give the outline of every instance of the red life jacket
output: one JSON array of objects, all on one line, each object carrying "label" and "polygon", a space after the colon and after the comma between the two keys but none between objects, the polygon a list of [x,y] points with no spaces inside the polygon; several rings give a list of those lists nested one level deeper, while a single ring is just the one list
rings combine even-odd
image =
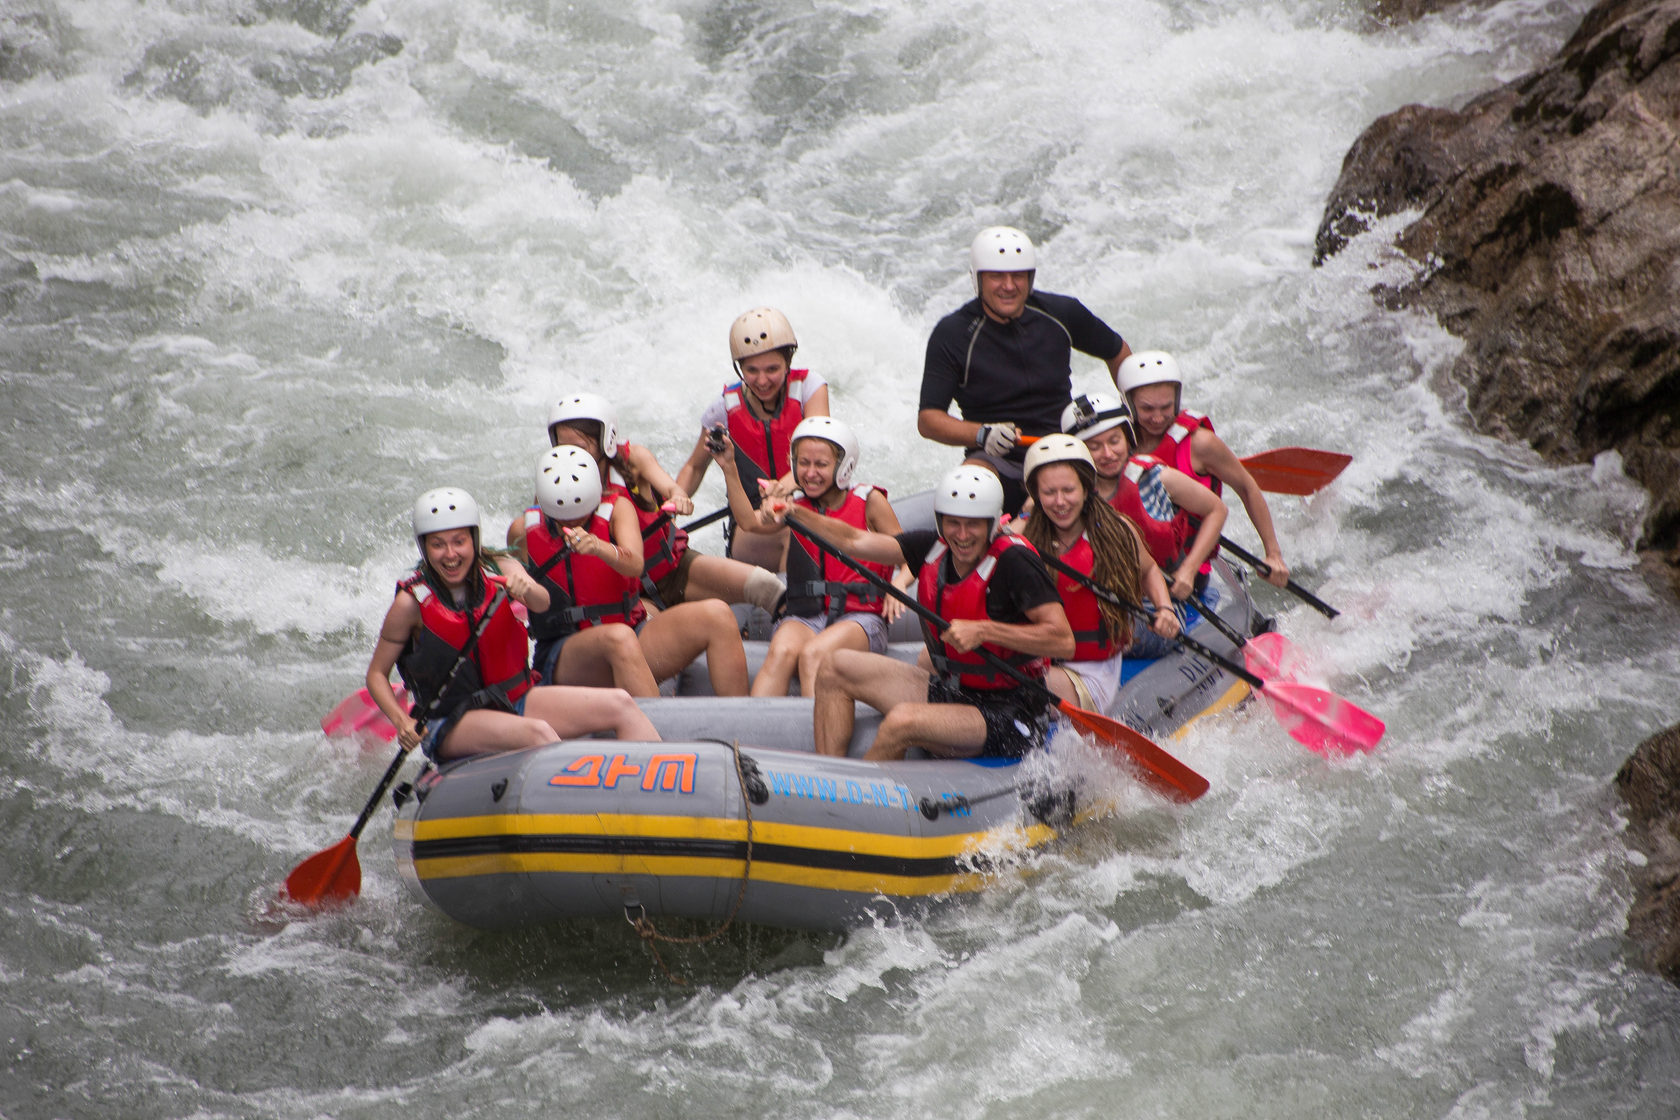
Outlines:
[{"label": "red life jacket", "polygon": [[503,577],[485,573],[485,597],[468,614],[436,594],[418,571],[396,583],[397,593],[410,592],[419,603],[423,629],[408,641],[397,660],[397,668],[415,703],[413,713],[416,718],[451,718],[459,711],[485,707],[507,707],[521,698],[535,681],[528,664],[528,637],[509,600],[503,599],[468,658],[450,680],[450,674],[497,592],[507,584]]},{"label": "red life jacket", "polygon": [[805,369],[792,369],[789,373],[781,393],[781,403],[777,412],[768,423],[757,419],[746,399],[750,392],[740,380],[725,387],[722,394],[725,406],[728,432],[731,440],[770,480],[780,478],[790,470],[790,442],[793,430],[803,418],[802,392],[796,396],[792,387],[802,385],[809,371]]},{"label": "red life jacket", "polygon": [[[1058,591],[1076,640],[1076,646],[1072,661],[1107,661],[1118,651],[1114,642],[1109,638],[1097,596],[1089,587],[1064,573],[1052,570]],[[1059,558],[1061,562],[1089,577],[1093,574],[1094,552],[1087,536],[1082,534],[1078,541]]]},{"label": "red life jacket", "polygon": [[[787,595],[789,613],[805,617],[826,614],[832,621],[849,612],[883,613],[884,595],[845,563],[826,551],[820,550],[804,535],[794,534],[793,539],[799,547],[789,552]],[[802,494],[793,499],[796,504],[860,529],[867,529],[867,502],[874,488],[861,484],[852,488],[838,507],[829,511]],[[894,570],[892,565],[864,561],[862,566],[889,580]]]},{"label": "red life jacket", "polygon": [[1139,529],[1147,549],[1156,562],[1165,572],[1174,569],[1182,558],[1191,537],[1189,516],[1174,504],[1174,513],[1170,520],[1157,520],[1144,507],[1138,483],[1148,471],[1163,464],[1153,456],[1137,455],[1130,458],[1117,481],[1116,493],[1110,500],[1111,506],[1128,519]]},{"label": "red life jacket", "polygon": [[[639,598],[639,578],[620,575],[604,559],[574,552],[538,508],[526,511],[526,549],[532,565],[530,574],[548,590],[552,603],[547,611],[530,613],[531,633],[539,642],[559,638],[599,625],[618,621],[635,628],[647,614]],[[611,516],[613,504],[611,499],[600,504],[587,524],[588,531],[611,545]]]},{"label": "red life jacket", "polygon": [[[611,480],[604,491],[604,497],[624,496],[634,508],[643,540],[644,568],[641,584],[644,592],[657,596],[654,585],[676,569],[688,546],[688,534],[672,520],[671,515],[657,508],[645,509],[623,482],[615,468],[610,473]],[[628,449],[628,443],[620,446]]]},{"label": "red life jacket", "polygon": [[1222,481],[1213,476],[1196,474],[1193,468],[1191,442],[1196,431],[1202,429],[1214,432],[1211,420],[1204,414],[1186,409],[1179,414],[1150,455],[1174,467],[1210,489],[1216,494],[1222,494]]},{"label": "red life jacket", "polygon": [[[955,584],[947,585],[944,579],[946,546],[941,539],[930,552],[918,576],[918,598],[922,605],[950,622],[963,619],[984,620],[990,618],[985,606],[987,589],[1000,555],[1010,547],[1024,547],[1033,552],[1031,544],[1011,534],[997,533],[975,569]],[[949,682],[978,691],[1000,691],[1020,687],[1017,679],[988,662],[978,651],[961,653],[942,641],[930,623],[922,621],[924,637],[935,672]],[[980,648],[988,650],[1031,680],[1043,678],[1048,660],[987,642]]]}]

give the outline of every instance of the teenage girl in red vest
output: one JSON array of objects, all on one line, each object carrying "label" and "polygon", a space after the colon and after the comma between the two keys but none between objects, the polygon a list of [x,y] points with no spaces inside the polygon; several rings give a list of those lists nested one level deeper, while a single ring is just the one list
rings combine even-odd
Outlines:
[{"label": "teenage girl in red vest", "polygon": [[531,627],[537,639],[536,666],[543,680],[582,685],[617,685],[637,697],[658,695],[658,681],[672,677],[704,651],[715,695],[745,696],[748,684],[746,660],[733,612],[717,598],[680,603],[649,617],[639,598],[643,560],[641,531],[633,504],[620,493],[606,493],[605,468],[580,448],[564,445],[550,449],[539,459],[536,482],[537,505],[525,513],[520,548],[533,576],[551,597],[548,607],[531,613]]},{"label": "teenage girl in red vest", "polygon": [[[1055,558],[1131,604],[1141,606],[1145,593],[1156,608],[1151,627],[1162,640],[1176,638],[1181,628],[1163,577],[1135,529],[1095,492],[1096,469],[1086,445],[1074,436],[1054,434],[1040,437],[1027,452],[1023,468],[1026,491],[1033,501],[1033,513],[1020,532],[1044,557]],[[1135,620],[1127,609],[1099,598],[1084,582],[1051,567],[1077,644],[1072,658],[1054,663],[1047,675],[1047,684],[1060,697],[1088,710],[1106,711],[1120,687],[1122,651],[1130,644]]]},{"label": "teenage girl in red vest", "polygon": [[[1094,490],[1137,528],[1154,560],[1167,575],[1172,597],[1181,600],[1191,597],[1201,579],[1199,570],[1216,549],[1228,510],[1214,492],[1158,459],[1134,453],[1136,437],[1131,414],[1125,403],[1110,394],[1090,393],[1078,398],[1063,411],[1063,431],[1082,440],[1090,451],[1096,475]],[[1200,528],[1192,528],[1191,516],[1201,519]]]},{"label": "teenage girl in red vest", "polygon": [[[772,614],[783,591],[781,582],[766,570],[737,560],[704,555],[691,547],[687,535],[675,522],[674,515],[685,516],[693,511],[692,499],[669,477],[648,448],[630,443],[619,435],[610,403],[599,394],[579,393],[562,399],[551,408],[548,429],[551,446],[569,445],[580,448],[607,467],[607,493],[626,497],[634,508],[643,538],[644,569],[640,592],[656,611],[684,602],[716,598],[728,603],[750,603]],[[509,527],[508,544],[515,548],[523,531],[522,519]]]},{"label": "teenage girl in red vest", "polygon": [[[756,508],[760,493],[759,479],[774,487],[779,481],[778,498],[792,491],[790,448],[792,432],[805,417],[829,415],[829,392],[820,374],[790,367],[798,342],[786,317],[774,308],[760,307],[740,315],[730,328],[730,352],[739,380],[725,386],[720,397],[707,407],[701,418],[702,434],[676,480],[685,493],[694,494],[712,460],[707,437],[719,427],[726,431],[736,450],[737,462],[750,499]],[[729,555],[774,571],[782,568],[788,534],[731,536]]]},{"label": "teenage girl in red vest", "polygon": [[[887,653],[886,597],[841,560],[796,536],[788,552],[787,616],[777,623],[764,663],[753,682],[752,696],[786,696],[791,676],[797,670],[802,695],[812,696],[819,666],[836,649]],[[814,513],[861,530],[896,536],[902,529],[884,490],[852,482],[858,456],[858,442],[848,425],[827,416],[805,418],[793,432],[790,440],[795,480],[800,488],[790,501]],[[748,501],[727,436],[715,456],[726,478],[731,508],[741,530],[759,533],[786,531],[767,511],[754,509]],[[869,564],[869,568],[886,580],[894,577],[893,565]]]},{"label": "teenage girl in red vest", "polygon": [[1117,384],[1128,400],[1136,419],[1135,451],[1155,456],[1219,494],[1226,484],[1238,495],[1262,543],[1269,572],[1263,578],[1281,588],[1287,584],[1290,572],[1283,559],[1264,491],[1231,449],[1215,434],[1211,420],[1203,414],[1182,407],[1182,381],[1176,361],[1165,351],[1142,351],[1124,359],[1117,374]]},{"label": "teenage girl in red vest", "polygon": [[[421,559],[413,574],[401,581],[385,618],[365,677],[370,695],[398,732],[399,742],[406,751],[425,741],[427,754],[436,761],[543,745],[560,739],[611,730],[621,739],[656,741],[661,737],[627,693],[618,689],[537,687],[527,661],[528,635],[511,609],[510,598],[533,611],[549,608],[549,595],[511,558],[502,558],[505,574],[498,573],[479,548],[479,507],[465,491],[445,487],[420,496],[411,519]],[[389,680],[392,667],[399,668],[415,702],[412,713],[399,703]]]}]

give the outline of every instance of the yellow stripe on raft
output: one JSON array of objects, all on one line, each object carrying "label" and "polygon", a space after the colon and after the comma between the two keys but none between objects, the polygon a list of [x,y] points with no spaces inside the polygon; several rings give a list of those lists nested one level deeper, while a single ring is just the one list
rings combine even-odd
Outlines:
[{"label": "yellow stripe on raft", "polygon": [[[745,820],[652,815],[600,814],[555,815],[511,814],[397,822],[397,840],[412,842],[504,836],[554,835],[688,839],[745,843],[749,834]],[[428,880],[487,875],[536,873],[637,875],[740,879],[747,861],[733,858],[575,853],[513,852],[410,860],[418,878]],[[905,859],[958,858],[992,848],[1017,852],[1040,846],[1055,837],[1055,830],[1041,824],[931,837],[903,836],[773,822],[752,822],[753,843]],[[979,889],[989,876],[979,872],[941,872],[920,876],[802,866],[754,859],[750,880],[852,892],[919,895]]]},{"label": "yellow stripe on raft", "polygon": [[1192,727],[1206,717],[1232,709],[1248,699],[1253,694],[1250,685],[1237,678],[1229,689],[1171,735],[1169,739],[1176,740],[1184,737]]},{"label": "yellow stripe on raft", "polygon": [[[601,814],[495,814],[411,822],[399,820],[398,838],[418,842],[499,836],[566,835],[664,838],[743,842],[747,839],[747,820],[736,818],[706,818],[675,815]],[[760,843],[904,858],[937,858],[963,855],[977,838],[997,834],[995,829],[936,836],[912,836],[755,820],[751,825],[753,841]]]}]

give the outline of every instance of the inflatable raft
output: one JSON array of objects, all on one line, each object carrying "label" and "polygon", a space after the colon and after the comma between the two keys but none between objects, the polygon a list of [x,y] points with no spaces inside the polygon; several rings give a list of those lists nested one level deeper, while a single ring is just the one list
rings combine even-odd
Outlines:
[{"label": "inflatable raft", "polygon": [[[465,924],[491,928],[574,917],[730,919],[793,928],[844,930],[877,915],[917,911],[937,899],[979,890],[1021,857],[1041,848],[1093,809],[1072,784],[1053,779],[1054,761],[862,760],[879,724],[879,714],[860,705],[848,759],[815,755],[809,699],[730,699],[684,694],[705,688],[704,666],[685,671],[676,695],[642,702],[666,742],[565,741],[532,751],[470,759],[422,774],[400,804],[393,843],[402,878],[424,903]],[[1160,660],[1130,663],[1110,714],[1160,742],[1197,719],[1245,700],[1249,687],[1208,660],[1182,649]],[[1246,635],[1265,629],[1239,576],[1217,560],[1208,600],[1231,629]],[[1221,655],[1235,648],[1213,625],[1193,614],[1189,632]],[[913,660],[920,641],[894,640],[892,655]],[[764,642],[749,639],[749,661],[762,662]],[[915,624],[901,619],[892,636],[903,640]],[[1064,729],[1047,753],[1053,757],[1072,733]]]}]

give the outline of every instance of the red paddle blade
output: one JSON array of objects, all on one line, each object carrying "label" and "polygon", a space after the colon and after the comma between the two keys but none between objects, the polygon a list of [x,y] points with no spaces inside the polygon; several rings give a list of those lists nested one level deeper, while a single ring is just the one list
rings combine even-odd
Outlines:
[{"label": "red paddle blade", "polygon": [[1276,682],[1295,682],[1304,666],[1304,660],[1294,646],[1280,633],[1273,631],[1253,636],[1243,646],[1244,660],[1249,671],[1257,676]]},{"label": "red paddle blade", "polygon": [[348,835],[338,843],[310,857],[297,866],[285,880],[282,895],[291,901],[308,907],[319,908],[345,904],[359,895],[361,876],[355,838]]},{"label": "red paddle blade", "polygon": [[1175,758],[1145,736],[1117,720],[1077,707],[1066,701],[1058,701],[1061,712],[1082,731],[1096,738],[1099,743],[1125,753],[1136,768],[1139,776],[1145,783],[1166,797],[1183,802],[1193,801],[1205,794],[1210,786],[1208,780]]},{"label": "red paddle blade", "polygon": [[1352,460],[1351,456],[1340,453],[1297,447],[1287,447],[1267,451],[1242,459],[1242,463],[1263,490],[1268,492],[1304,496],[1315,493],[1335,479]]},{"label": "red paddle blade", "polygon": [[1273,681],[1261,689],[1279,722],[1292,738],[1319,754],[1340,754],[1371,751],[1387,730],[1383,721],[1334,693],[1303,684]]}]

